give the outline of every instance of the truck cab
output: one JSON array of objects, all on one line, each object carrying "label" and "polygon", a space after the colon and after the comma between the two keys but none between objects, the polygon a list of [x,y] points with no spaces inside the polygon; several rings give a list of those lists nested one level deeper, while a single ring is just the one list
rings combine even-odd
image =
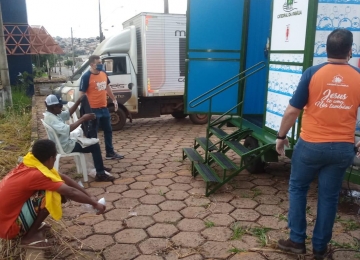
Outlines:
[{"label": "truck cab", "polygon": [[[111,121],[113,130],[118,130],[122,129],[126,122],[127,117],[132,120],[131,113],[138,113],[138,99],[137,80],[136,76],[137,70],[136,35],[135,26],[131,26],[114,37],[109,38],[103,41],[96,49],[92,55],[99,55],[104,66],[104,70],[108,75],[110,82],[110,86],[119,104],[119,108],[117,112],[114,112],[112,100],[108,99],[108,107],[111,114]],[[64,101],[76,101],[79,96],[79,88],[82,75],[90,69],[88,59],[69,79],[68,81],[58,88],[54,90],[55,93],[61,96]]]}]

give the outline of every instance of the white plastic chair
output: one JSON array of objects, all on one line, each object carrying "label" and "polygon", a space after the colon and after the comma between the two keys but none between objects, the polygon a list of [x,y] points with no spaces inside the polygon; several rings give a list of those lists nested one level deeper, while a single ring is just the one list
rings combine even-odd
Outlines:
[{"label": "white plastic chair", "polygon": [[41,121],[47,133],[48,139],[52,140],[54,141],[52,137],[54,137],[57,149],[58,155],[57,153],[56,160],[54,166],[55,170],[59,170],[59,166],[60,158],[63,157],[69,157],[73,156],[75,160],[76,164],[77,171],[78,173],[82,173],[83,175],[84,182],[88,182],[88,176],[86,164],[85,155],[84,154],[79,152],[65,153],[63,150],[59,140],[53,128],[47,124],[45,123],[43,119],[41,119]]}]

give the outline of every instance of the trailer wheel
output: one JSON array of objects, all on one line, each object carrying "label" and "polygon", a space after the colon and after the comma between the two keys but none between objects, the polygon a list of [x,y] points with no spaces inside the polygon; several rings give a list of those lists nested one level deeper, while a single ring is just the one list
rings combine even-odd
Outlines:
[{"label": "trailer wheel", "polygon": [[204,114],[190,114],[189,117],[193,124],[199,124],[197,125],[206,124],[208,121],[208,115]]},{"label": "trailer wheel", "polygon": [[189,114],[184,114],[184,112],[182,111],[175,111],[177,112],[173,112],[171,115],[175,118],[178,119],[182,119],[187,117],[188,115]]},{"label": "trailer wheel", "polygon": [[111,115],[111,123],[112,129],[113,131],[117,131],[122,129],[126,123],[126,115],[124,111],[120,108],[115,112],[116,111],[111,112],[110,117]]},{"label": "trailer wheel", "polygon": [[[260,173],[264,172],[264,168],[265,164],[262,160],[262,159],[258,157],[254,160],[252,162],[247,168],[247,170],[251,173]],[[250,136],[245,139],[244,145],[247,149],[252,150],[258,148],[259,146],[258,140],[253,137]],[[253,158],[251,156],[245,159],[245,164]]]}]

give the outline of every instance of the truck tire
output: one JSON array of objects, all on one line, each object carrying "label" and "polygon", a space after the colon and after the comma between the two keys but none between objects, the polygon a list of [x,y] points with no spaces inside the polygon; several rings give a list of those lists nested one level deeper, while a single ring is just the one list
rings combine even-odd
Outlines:
[{"label": "truck tire", "polygon": [[[260,158],[258,157],[257,159],[253,160],[251,164],[247,167],[247,170],[251,173],[263,173],[265,164],[262,160],[260,156]],[[244,145],[247,149],[252,150],[258,148],[259,146],[258,140],[251,136],[248,136],[245,140]],[[251,159],[251,157],[249,157],[245,159],[245,163]]]},{"label": "truck tire", "polygon": [[178,119],[182,119],[187,117],[188,115],[189,114],[184,114],[184,112],[182,111],[176,111],[178,112],[174,112],[171,114],[174,118]]},{"label": "truck tire", "polygon": [[126,123],[126,115],[124,111],[120,108],[115,112],[116,111],[114,111],[110,113],[111,118],[111,122],[112,130],[115,131],[121,130],[125,125]]},{"label": "truck tire", "polygon": [[190,114],[189,117],[193,124],[199,124],[197,125],[206,124],[208,121],[208,115],[204,114]]}]

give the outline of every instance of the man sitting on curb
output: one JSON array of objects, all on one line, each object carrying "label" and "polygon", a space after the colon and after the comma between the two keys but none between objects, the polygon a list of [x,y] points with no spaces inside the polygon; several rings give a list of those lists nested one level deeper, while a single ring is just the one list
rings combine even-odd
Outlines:
[{"label": "man sitting on curb", "polygon": [[[86,114],[82,116],[79,120],[70,125],[66,124],[65,121],[69,120],[71,115],[75,112],[81,101],[80,97],[70,109],[66,111],[62,111],[62,107],[63,105],[61,99],[60,100],[54,95],[48,95],[46,98],[45,103],[47,110],[44,117],[44,121],[53,128],[57,135],[63,149],[65,153],[77,152],[86,153],[91,153],[94,161],[94,165],[96,170],[96,174],[95,181],[113,181],[114,177],[106,174],[104,170],[108,171],[112,170],[105,168],[102,159],[100,147],[98,143],[88,146],[84,148],[75,140],[70,138],[70,132],[71,132],[84,122],[95,119],[95,114]],[[54,139],[50,135],[50,139]]]},{"label": "man sitting on curb", "polygon": [[103,214],[105,210],[105,206],[92,199],[88,193],[74,181],[66,175],[60,174],[53,168],[56,158],[57,152],[55,143],[50,140],[38,140],[33,144],[32,151],[23,158],[23,162],[14,169],[0,181],[0,220],[0,238],[7,239],[12,239],[21,236],[21,243],[19,247],[37,249],[44,249],[52,247],[45,237],[44,230],[50,227],[44,221],[49,214],[57,221],[62,217],[62,207],[61,209],[62,196],[80,203],[84,203],[92,205],[98,214]]}]

